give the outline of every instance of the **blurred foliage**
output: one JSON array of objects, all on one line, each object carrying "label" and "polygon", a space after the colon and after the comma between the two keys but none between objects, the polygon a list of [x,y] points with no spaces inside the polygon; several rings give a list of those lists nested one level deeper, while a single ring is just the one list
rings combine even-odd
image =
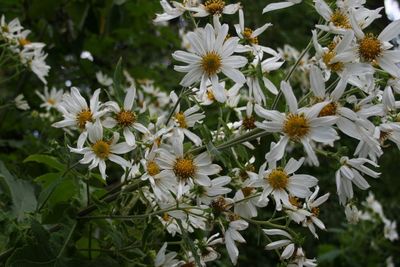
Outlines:
[{"label": "blurred foliage", "polygon": [[[71,170],[71,165],[79,159],[73,155],[59,159],[58,155],[69,155],[66,148],[69,138],[59,130],[46,126],[35,111],[19,111],[7,108],[0,113],[0,240],[0,263],[9,266],[133,266],[151,263],[155,252],[146,256],[139,248],[156,242],[164,234],[153,228],[151,221],[139,220],[134,223],[97,220],[90,223],[77,222],[71,218],[90,202],[84,197],[89,184],[92,191],[91,204],[102,210],[111,210],[110,206],[101,197],[105,192],[104,183],[98,175],[83,176],[85,166]],[[167,27],[153,25],[152,20],[161,9],[158,0],[1,0],[0,6],[1,13],[5,14],[8,21],[17,16],[24,27],[32,31],[30,38],[35,41],[46,43],[47,63],[52,67],[48,81],[50,86],[61,88],[69,87],[66,81],[89,92],[99,86],[94,74],[100,70],[111,76],[120,58],[124,69],[137,79],[151,78],[167,92],[177,89],[181,77],[173,71],[171,53],[180,47],[179,27],[191,22],[176,19]],[[315,256],[321,260],[321,266],[384,266],[383,260],[387,255],[386,251],[398,251],[399,241],[388,248],[384,241],[371,248],[370,241],[382,236],[382,231],[366,225],[350,227],[341,224],[345,219],[343,210],[337,206],[336,196],[331,194],[332,201],[326,204],[320,217],[326,224],[329,232],[321,233],[320,241],[306,240],[305,248],[311,258]],[[260,43],[276,48],[288,43],[300,50],[309,42],[312,27],[318,20],[316,13],[309,5],[310,0],[292,8],[261,15],[261,10],[269,1],[243,0],[246,25],[254,28],[269,22],[275,24],[260,37]],[[399,196],[400,181],[396,175],[400,154],[394,147],[379,162],[384,173],[380,179],[370,182],[377,199],[381,200],[388,217],[400,222]],[[274,253],[264,251],[266,240],[258,229],[244,234],[248,244],[239,244],[240,254],[238,266],[273,266],[278,258]],[[34,110],[40,103],[34,91],[42,91],[43,85],[31,72],[24,72],[21,76],[1,85],[0,96],[0,105],[6,103],[22,92]],[[320,178],[321,188],[334,188],[334,173],[326,171],[325,166],[332,164],[326,159],[313,174]],[[127,214],[140,196],[125,194],[120,209]],[[108,233],[108,237],[85,238],[94,225]],[[373,30],[379,31],[388,23],[385,19],[380,19]],[[93,56],[93,61],[81,58],[82,51],[89,51]],[[369,0],[367,6],[374,7],[382,5],[382,1]],[[220,261],[211,266],[230,266],[229,261]],[[358,192],[361,200],[365,199],[367,192]],[[140,262],[129,262],[130,257],[140,259]],[[146,212],[143,204],[134,208]],[[1,78],[7,74],[7,69],[0,71]],[[260,148],[258,159],[262,160],[264,156]],[[245,151],[239,155],[246,157]],[[212,118],[213,112],[206,115]],[[207,132],[206,128],[198,130]]]}]

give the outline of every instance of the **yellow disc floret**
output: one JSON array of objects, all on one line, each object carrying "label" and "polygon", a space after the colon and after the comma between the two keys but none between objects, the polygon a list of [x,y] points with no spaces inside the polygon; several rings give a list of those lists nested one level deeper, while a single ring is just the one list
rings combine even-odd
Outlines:
[{"label": "yellow disc floret", "polygon": [[351,29],[351,25],[348,16],[339,10],[335,10],[331,16],[330,21],[337,27],[347,29]]},{"label": "yellow disc floret", "polygon": [[100,140],[95,143],[95,144],[92,145],[92,150],[98,158],[104,159],[108,158],[108,157],[110,153],[110,144],[107,142],[102,140]]},{"label": "yellow disc floret", "polygon": [[187,128],[188,126],[186,120],[186,118],[183,112],[178,112],[177,114],[176,112],[175,118],[176,122],[180,125],[178,126],[182,128]]},{"label": "yellow disc floret", "polygon": [[360,57],[369,62],[372,62],[381,55],[382,51],[382,44],[380,40],[370,33],[369,35],[366,35],[363,39],[359,41],[359,45],[358,50]]},{"label": "yellow disc floret", "polygon": [[177,158],[174,164],[173,169],[174,172],[177,177],[183,180],[185,180],[189,178],[194,176],[196,171],[196,167],[194,164],[193,159],[192,159],[189,157],[186,157],[182,158]]},{"label": "yellow disc floret", "polygon": [[252,29],[246,27],[242,33],[245,40],[246,39],[249,43],[254,44],[258,44],[258,37],[252,37],[253,31]]},{"label": "yellow disc floret", "polygon": [[87,121],[93,122],[92,121],[92,111],[91,113],[90,109],[83,109],[82,111],[77,114],[76,118],[77,124],[80,129],[84,129]]},{"label": "yellow disc floret", "polygon": [[123,109],[116,115],[116,119],[119,125],[123,127],[126,127],[132,125],[136,120],[136,114],[131,111],[123,110]]},{"label": "yellow disc floret", "polygon": [[153,161],[149,161],[146,166],[147,172],[149,175],[154,176],[158,174],[159,172],[160,174],[160,169],[158,165],[158,164]]},{"label": "yellow disc floret", "polygon": [[214,15],[216,14],[220,14],[222,13],[225,6],[225,2],[221,0],[207,0],[204,5],[206,9],[209,13]]},{"label": "yellow disc floret", "polygon": [[204,72],[208,74],[210,76],[215,74],[219,72],[222,64],[222,60],[220,55],[217,53],[213,51],[212,52],[208,52],[202,57],[201,62],[201,66]]},{"label": "yellow disc floret", "polygon": [[266,177],[268,182],[274,190],[275,189],[285,189],[288,184],[289,180],[289,176],[287,174],[283,169],[279,168],[272,170],[272,172]]},{"label": "yellow disc floret", "polygon": [[332,102],[328,104],[320,111],[319,116],[319,117],[330,116],[335,115],[337,110],[337,104],[334,102]]},{"label": "yellow disc floret", "polygon": [[300,139],[309,133],[310,129],[309,123],[307,119],[302,112],[302,114],[293,114],[291,113],[286,116],[286,119],[283,126],[283,130],[291,139],[296,141]]}]

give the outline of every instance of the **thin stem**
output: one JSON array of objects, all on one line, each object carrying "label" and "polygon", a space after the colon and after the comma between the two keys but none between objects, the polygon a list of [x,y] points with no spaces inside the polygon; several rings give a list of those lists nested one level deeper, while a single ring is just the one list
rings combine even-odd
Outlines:
[{"label": "thin stem", "polygon": [[77,225],[77,222],[75,222],[72,227],[63,245],[58,254],[56,259],[59,259],[62,255],[64,251],[72,236],[73,232],[74,232]]}]

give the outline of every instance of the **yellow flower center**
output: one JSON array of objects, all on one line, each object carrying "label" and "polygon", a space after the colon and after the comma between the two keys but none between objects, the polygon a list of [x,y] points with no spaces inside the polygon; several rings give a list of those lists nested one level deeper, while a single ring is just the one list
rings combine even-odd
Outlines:
[{"label": "yellow flower center", "polygon": [[243,193],[244,197],[248,197],[249,196],[253,193],[254,189],[253,187],[246,187],[241,189]]},{"label": "yellow flower center", "polygon": [[226,202],[224,197],[221,196],[211,202],[211,205],[210,205],[212,209],[215,214],[218,214],[229,209],[231,205]]},{"label": "yellow flower center", "polygon": [[220,68],[221,68],[222,62],[221,56],[217,53],[213,51],[212,52],[208,52],[202,57],[201,62],[201,66],[204,72],[205,72],[210,76],[215,74],[219,72]]},{"label": "yellow flower center", "polygon": [[319,117],[330,116],[335,115],[337,110],[337,104],[334,102],[332,102],[328,104],[320,111],[319,116]]},{"label": "yellow flower center", "polygon": [[278,169],[274,169],[267,177],[268,184],[269,183],[272,187],[274,189],[285,189],[288,184],[289,180],[289,176],[287,174],[283,169],[279,168]]},{"label": "yellow flower center", "polygon": [[367,34],[363,39],[359,41],[359,45],[358,50],[360,56],[365,60],[369,62],[371,62],[381,55],[382,51],[382,45],[381,41],[371,34]]},{"label": "yellow flower center", "polygon": [[341,62],[330,63],[330,62],[336,55],[336,53],[332,51],[327,51],[322,57],[322,59],[326,66],[330,69],[335,72],[339,72],[339,71],[343,70],[344,66],[345,65]]},{"label": "yellow flower center", "polygon": [[31,43],[28,39],[22,38],[18,40],[20,45],[20,46],[24,46],[30,44]]},{"label": "yellow flower center", "polygon": [[381,142],[382,146],[386,140],[391,136],[392,132],[387,132],[381,131],[380,134],[379,141]]},{"label": "yellow flower center", "polygon": [[304,115],[305,114],[295,114],[289,113],[286,117],[283,128],[284,133],[285,133],[293,140],[298,140],[307,135],[310,129],[309,123]]},{"label": "yellow flower center", "polygon": [[171,216],[167,213],[163,213],[162,219],[166,222],[168,222],[170,220]]},{"label": "yellow flower center", "polygon": [[245,40],[246,39],[249,43],[254,44],[258,44],[258,37],[252,37],[253,30],[249,28],[246,27],[242,33]]},{"label": "yellow flower center", "polygon": [[107,142],[102,140],[100,140],[95,143],[95,144],[92,145],[92,150],[96,155],[98,157],[102,159],[106,159],[109,156],[110,152],[110,144]]},{"label": "yellow flower center", "polygon": [[192,159],[188,157],[184,157],[186,158],[177,158],[173,167],[173,170],[176,176],[181,179],[184,180],[194,176],[195,175],[196,167]]},{"label": "yellow flower center", "polygon": [[207,90],[206,95],[207,93],[207,98],[212,101],[216,100],[215,99],[215,97],[212,91],[211,90]]},{"label": "yellow flower center", "polygon": [[123,127],[127,127],[129,126],[136,121],[136,114],[131,111],[123,110],[123,109],[116,115],[116,119],[119,125]]},{"label": "yellow flower center", "polygon": [[299,202],[299,198],[293,196],[289,196],[289,201],[292,205],[296,207],[301,208],[302,205],[300,201]]},{"label": "yellow flower center", "polygon": [[211,14],[215,15],[216,14],[220,14],[222,13],[225,6],[225,2],[221,0],[209,0],[205,2],[205,7],[207,11]]},{"label": "yellow flower center", "polygon": [[158,174],[159,172],[160,174],[160,169],[158,165],[153,161],[149,161],[146,166],[147,172],[149,175],[154,176]]},{"label": "yellow flower center", "polygon": [[3,26],[1,28],[3,32],[8,33],[9,31],[9,29],[7,25]]},{"label": "yellow flower center", "polygon": [[179,112],[175,115],[175,118],[176,122],[180,125],[178,126],[182,128],[186,128],[188,127],[186,122],[186,118],[184,114],[182,113],[184,112]]},{"label": "yellow flower center", "polygon": [[254,116],[250,116],[250,117],[245,116],[242,121],[242,125],[244,129],[249,130],[254,129],[256,127],[255,124],[255,120]]},{"label": "yellow flower center", "polygon": [[56,103],[56,101],[54,99],[50,98],[47,100],[47,103],[51,105],[55,105]]},{"label": "yellow flower center", "polygon": [[331,22],[337,27],[347,29],[351,29],[351,25],[348,16],[339,10],[335,10],[333,14],[331,16]]},{"label": "yellow flower center", "polygon": [[80,111],[76,117],[76,120],[78,125],[80,129],[84,129],[87,121],[93,122],[92,121],[92,111],[91,113],[90,109],[83,109],[81,112]]},{"label": "yellow flower center", "polygon": [[313,207],[311,210],[311,211],[315,217],[318,217],[320,212],[319,208],[317,207]]}]

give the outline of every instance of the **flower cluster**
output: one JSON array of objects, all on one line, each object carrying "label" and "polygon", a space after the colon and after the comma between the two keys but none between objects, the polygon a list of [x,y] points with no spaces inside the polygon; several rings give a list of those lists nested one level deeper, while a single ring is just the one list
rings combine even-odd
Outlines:
[{"label": "flower cluster", "polygon": [[27,67],[45,84],[47,84],[46,77],[51,67],[47,65],[45,61],[47,54],[43,50],[45,44],[37,42],[31,42],[28,38],[29,33],[30,35],[30,30],[26,30],[20,23],[18,17],[7,23],[3,14],[0,20],[0,42],[5,44],[8,46],[6,48],[14,55],[18,57],[17,61],[18,61],[23,65]]},{"label": "flower cluster", "polygon": [[[160,0],[164,13],[156,15],[156,23],[189,16],[194,25],[193,30],[182,29],[183,49],[172,53],[176,71],[184,74],[180,82],[182,89],[167,95],[151,80],[135,80],[125,71],[126,89],[119,88],[101,72],[97,76],[99,83],[108,87],[107,99],[100,89],[95,90],[88,101],[75,86],[61,98],[62,92],[54,90],[39,95],[47,109],[55,106],[63,118],[52,125],[79,134],[69,151],[83,155],[79,163],[88,164],[89,171],[97,167],[105,180],[108,172],[106,163],[113,162],[123,168],[123,184],[141,182],[141,200],[148,206],[149,216],[153,216],[168,234],[181,236],[186,241],[191,233],[201,233],[188,249],[177,252],[166,252],[168,243],[164,243],[155,257],[155,266],[185,266],[197,264],[203,266],[219,257],[217,247],[224,243],[232,264],[237,264],[239,253],[238,243],[246,243],[243,232],[251,226],[262,226],[267,250],[282,250],[279,258],[289,266],[316,266],[316,259],[307,258],[302,246],[303,236],[294,229],[307,227],[313,237],[318,238],[318,231],[327,229],[320,216],[320,209],[332,192],[320,196],[319,177],[308,174],[303,166],[318,167],[328,159],[337,174],[332,173],[330,182],[335,186],[340,204],[345,206],[348,214],[352,212],[347,205],[354,197],[354,185],[362,191],[370,187],[366,177],[379,178],[378,161],[389,141],[400,147],[399,101],[395,99],[400,90],[400,50],[393,50],[390,40],[400,34],[400,21],[391,22],[378,36],[367,32],[367,28],[379,15],[381,9],[369,10],[363,6],[363,1],[337,0],[333,8],[322,0],[315,0],[315,9],[326,22],[315,26],[306,50],[300,53],[288,46],[279,51],[261,44],[262,34],[273,25],[268,22],[253,30],[245,26],[244,8],[240,3],[226,5],[224,1],[219,0],[171,2]],[[1,31],[20,41],[23,31],[16,20]],[[301,1],[290,0],[266,5],[263,13],[293,6]],[[389,238],[394,239],[393,226],[382,214]],[[224,16],[237,17],[237,24],[231,26],[224,22]],[[291,78],[297,71],[306,81],[300,85]],[[278,82],[270,75],[286,71],[287,75]],[[342,141],[357,143],[354,151],[344,147]],[[262,157],[256,159],[251,152],[261,149]],[[25,44],[19,51],[41,46]],[[256,219],[261,211],[271,218]],[[222,150],[229,150],[229,164],[224,156]],[[209,23],[201,24],[201,18],[210,16]],[[279,240],[271,241],[270,236],[281,236]],[[218,108],[221,116],[216,116]]]}]

